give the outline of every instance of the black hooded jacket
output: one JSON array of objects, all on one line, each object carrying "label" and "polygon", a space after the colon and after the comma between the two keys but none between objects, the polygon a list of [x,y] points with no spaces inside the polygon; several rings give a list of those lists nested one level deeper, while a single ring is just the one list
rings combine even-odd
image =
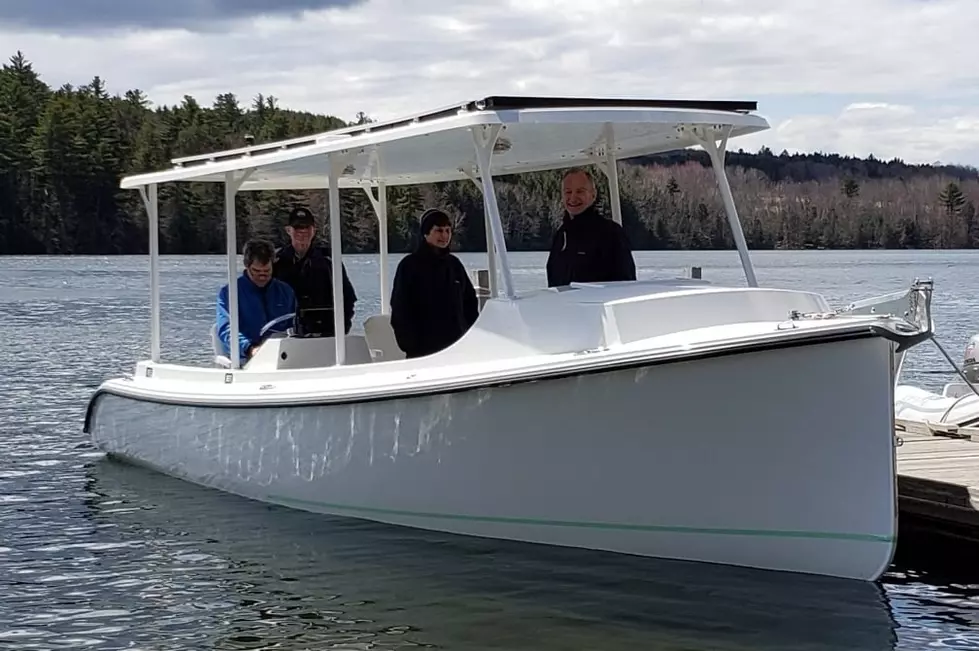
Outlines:
[{"label": "black hooded jacket", "polygon": [[554,236],[546,267],[548,287],[563,286],[575,282],[605,282],[636,280],[636,268],[627,236],[619,224],[600,215],[593,205],[572,219],[566,212],[563,223]]},{"label": "black hooded jacket", "polygon": [[416,250],[402,259],[397,268],[393,284],[391,299],[391,323],[398,345],[408,358],[420,357],[438,352],[457,342],[475,322],[478,316],[478,301],[475,290],[462,262],[447,250],[434,247],[422,241]]},{"label": "black hooded jacket", "polygon": [[[295,249],[289,244],[278,251],[272,268],[275,277],[289,284],[293,289],[296,296],[298,317],[297,323],[304,334],[317,334],[330,337],[334,336],[332,275],[332,261],[326,249],[315,242],[301,259],[297,259]],[[343,289],[345,334],[351,329],[357,297],[354,288],[348,278],[345,267],[341,265]],[[320,308],[303,316],[301,311],[310,308]]]}]

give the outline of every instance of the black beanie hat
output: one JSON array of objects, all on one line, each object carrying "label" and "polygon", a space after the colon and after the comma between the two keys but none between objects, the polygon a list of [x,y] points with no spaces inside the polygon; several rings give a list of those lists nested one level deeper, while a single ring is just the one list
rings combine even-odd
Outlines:
[{"label": "black beanie hat", "polygon": [[451,225],[451,221],[448,216],[442,210],[432,208],[425,211],[420,218],[420,233],[422,237],[426,236],[434,226],[447,226]]}]

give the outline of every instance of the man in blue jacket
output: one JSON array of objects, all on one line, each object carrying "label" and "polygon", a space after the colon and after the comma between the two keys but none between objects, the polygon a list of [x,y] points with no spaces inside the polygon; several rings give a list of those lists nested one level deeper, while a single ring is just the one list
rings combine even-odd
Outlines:
[{"label": "man in blue jacket", "polygon": [[[243,255],[244,270],[237,280],[238,306],[238,339],[239,359],[243,363],[252,357],[261,343],[260,333],[263,326],[274,319],[295,312],[296,304],[294,292],[288,284],[272,277],[274,247],[270,242],[254,238],[245,244]],[[228,283],[219,290],[216,309],[217,331],[224,355],[230,357],[230,339],[231,331]],[[283,323],[278,324],[269,331],[283,331],[292,324],[287,318]]]}]

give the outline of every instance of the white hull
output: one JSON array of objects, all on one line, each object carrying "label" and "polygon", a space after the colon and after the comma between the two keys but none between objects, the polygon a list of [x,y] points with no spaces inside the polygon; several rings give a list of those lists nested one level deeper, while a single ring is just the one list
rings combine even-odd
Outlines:
[{"label": "white hull", "polygon": [[87,428],[97,445],[108,453],[193,482],[267,502],[308,510],[447,532],[660,557],[873,580],[888,567],[895,547],[897,519],[894,458],[893,343],[877,335],[729,354],[446,393],[328,405],[252,406],[177,405],[102,392],[92,402]]}]

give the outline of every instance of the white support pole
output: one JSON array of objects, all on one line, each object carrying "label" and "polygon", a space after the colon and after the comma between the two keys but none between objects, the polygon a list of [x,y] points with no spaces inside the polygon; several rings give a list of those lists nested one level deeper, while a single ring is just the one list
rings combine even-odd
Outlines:
[{"label": "white support pole", "polygon": [[486,235],[488,263],[488,281],[489,298],[494,298],[498,295],[499,289],[498,269],[496,249],[493,239],[492,232],[492,227],[488,205],[484,195],[484,228]]},{"label": "white support pole", "polygon": [[750,258],[746,242],[729,183],[724,167],[727,141],[730,133],[729,128],[722,138],[720,147],[716,142],[714,133],[701,135],[695,132],[695,136],[698,142],[707,152],[710,158],[733,237],[740,257],[747,282],[749,287],[757,287],[758,285]]},{"label": "white support pole", "polygon": [[[498,275],[496,255],[496,250],[493,242],[492,231],[492,226],[490,220],[488,207],[484,195],[484,230],[486,235],[488,264],[488,275],[489,281],[488,286],[489,294],[489,298],[495,298],[498,293]],[[466,171],[466,174],[483,195],[483,188],[480,180],[478,174]]]},{"label": "white support pole", "polygon": [[161,356],[161,316],[159,266],[159,229],[158,184],[149,184],[148,189],[141,187],[139,191],[144,203],[148,217],[150,272],[151,351],[151,361],[159,364]]},{"label": "white support pole", "polygon": [[369,185],[363,187],[372,205],[378,220],[378,240],[380,260],[380,278],[381,314],[388,314],[390,310],[390,300],[388,284],[389,251],[386,182],[379,181],[377,187],[377,196]]},{"label": "white support pole", "polygon": [[379,222],[380,281],[381,303],[381,313],[386,314],[390,312],[389,301],[388,275],[389,255],[387,201],[386,185],[385,181],[379,181],[378,186],[378,206],[376,210]]},{"label": "white support pole", "polygon": [[338,182],[339,176],[343,166],[342,160],[338,154],[330,154],[328,158],[329,172],[329,185],[328,190],[330,229],[330,242],[332,266],[333,313],[336,366],[343,365],[345,361],[344,304],[342,274],[340,212],[340,206]]},{"label": "white support pole", "polygon": [[614,130],[611,123],[606,123],[604,128],[605,138],[605,160],[604,171],[607,177],[609,188],[612,219],[621,226],[622,222],[622,213],[615,152]]},{"label": "white support pole", "polygon": [[[504,293],[509,300],[515,298],[515,292],[505,244],[502,224],[492,179],[491,164],[493,149],[503,125],[494,125],[471,127],[475,149],[484,202],[484,206],[494,248],[499,260],[499,264],[503,279]],[[494,285],[493,274],[491,276],[491,289]]]},{"label": "white support pole", "polygon": [[232,368],[238,370],[241,366],[240,353],[238,344],[239,332],[239,325],[237,279],[237,244],[235,198],[238,187],[233,172],[226,172],[225,177],[224,189],[226,232],[226,250],[228,281],[229,311],[231,330],[229,337],[229,350]]}]

